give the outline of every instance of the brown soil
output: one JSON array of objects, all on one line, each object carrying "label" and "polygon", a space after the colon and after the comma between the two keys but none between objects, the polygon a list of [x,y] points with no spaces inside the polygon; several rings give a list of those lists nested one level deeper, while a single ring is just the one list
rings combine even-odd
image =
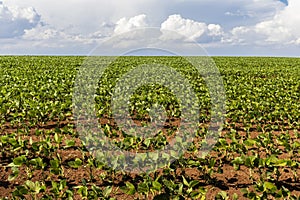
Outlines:
[{"label": "brown soil", "polygon": [[[133,196],[124,194],[119,188],[127,181],[134,182],[139,180],[139,174],[128,174],[125,177],[121,172],[116,172],[110,181],[104,178],[106,171],[102,169],[91,168],[86,164],[77,169],[69,167],[67,163],[78,158],[82,158],[82,151],[79,149],[81,142],[79,138],[66,134],[63,139],[75,139],[75,146],[67,149],[60,148],[56,151],[60,155],[63,168],[63,175],[50,175],[49,167],[44,170],[33,170],[31,181],[45,180],[44,177],[51,177],[45,181],[48,192],[51,187],[51,181],[58,181],[62,179],[66,179],[69,187],[81,185],[83,179],[87,180],[87,185],[95,184],[101,188],[104,188],[109,185],[113,185],[113,194],[116,199],[141,199],[146,198],[138,195]],[[204,179],[202,171],[196,168],[178,168],[175,173],[180,176],[183,172],[187,178],[200,181],[200,185],[208,190],[207,195],[207,199],[213,199],[221,191],[226,191],[230,198],[236,193],[239,199],[246,199],[241,192],[241,188],[248,188],[253,191],[255,183],[250,178],[250,171],[246,166],[241,166],[240,170],[234,170],[233,166],[222,157],[218,157],[218,152],[211,151],[210,155],[218,160],[223,160],[222,167],[223,173],[214,173],[211,178],[210,182]],[[18,178],[13,181],[9,182],[8,177],[11,172],[11,168],[6,166],[12,162],[12,158],[4,159],[0,154],[0,197],[5,198],[5,197],[12,198],[11,193],[15,190],[17,186],[22,185],[28,178],[26,167],[22,165]],[[74,123],[70,120],[66,120],[61,122],[52,121],[45,124],[30,128],[29,133],[21,134],[21,139],[27,139],[31,138],[33,142],[40,141],[40,136],[35,135],[36,130],[45,131],[50,131],[56,127],[61,128]],[[293,195],[300,196],[300,183],[295,181],[291,169],[280,168],[282,173],[278,183],[286,187]],[[0,135],[4,135],[16,133],[20,128],[10,126],[7,122],[0,128]],[[180,126],[180,120],[172,119],[167,122],[164,126],[164,131],[171,127],[176,127]],[[261,133],[252,127],[250,134],[251,139],[256,137]],[[100,124],[106,124],[115,125],[115,121],[108,119],[101,119]],[[246,133],[240,125],[237,131],[240,137],[246,137]],[[259,176],[258,172],[254,172],[253,178],[257,180]],[[289,154],[282,154],[279,158],[289,158]],[[226,136],[229,130],[224,130],[221,135]],[[186,154],[185,158],[198,156],[196,155]],[[74,199],[80,199],[79,194],[75,194]],[[275,131],[274,134],[281,134],[281,131]],[[292,137],[294,131],[288,130]],[[300,168],[295,172],[300,175]],[[154,199],[151,194],[147,199]],[[225,137],[229,144],[231,140]],[[156,173],[162,173],[161,168]],[[86,152],[85,158],[90,155]],[[52,138],[54,136],[50,134]],[[154,176],[152,173],[150,176]]]}]

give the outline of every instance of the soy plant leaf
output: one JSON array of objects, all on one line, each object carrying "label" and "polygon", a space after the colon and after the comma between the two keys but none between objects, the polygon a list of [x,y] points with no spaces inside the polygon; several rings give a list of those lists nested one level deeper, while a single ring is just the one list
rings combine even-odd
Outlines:
[{"label": "soy plant leaf", "polygon": [[128,182],[126,182],[126,186],[122,186],[121,189],[122,190],[127,194],[130,195],[134,195],[136,193],[136,189],[134,185],[132,183]]},{"label": "soy plant leaf", "polygon": [[61,191],[66,188],[67,184],[66,180],[60,180],[58,187],[59,190]]},{"label": "soy plant leaf", "polygon": [[75,141],[73,140],[67,140],[65,141],[66,145],[64,147],[65,149],[75,146]]},{"label": "soy plant leaf", "polygon": [[248,156],[246,157],[245,158],[244,163],[247,167],[251,167],[252,168],[260,166],[259,165],[259,160],[261,159],[256,156]]},{"label": "soy plant leaf", "polygon": [[51,168],[56,169],[54,168],[59,168],[60,163],[58,159],[54,158],[56,159],[50,160],[50,164]]},{"label": "soy plant leaf", "polygon": [[182,176],[183,182],[184,185],[188,187],[190,186],[188,182],[185,178],[186,177]]},{"label": "soy plant leaf", "polygon": [[275,192],[277,189],[276,185],[270,182],[264,182],[263,185],[265,191],[268,190],[272,192]]},{"label": "soy plant leaf", "polygon": [[77,193],[82,197],[80,198],[87,198],[88,194],[88,190],[87,186],[86,186],[78,185],[80,186],[76,186],[73,188],[77,189]]},{"label": "soy plant leaf", "polygon": [[228,200],[229,198],[228,194],[226,193],[228,192],[222,191],[218,193],[215,198],[217,200]]},{"label": "soy plant leaf", "polygon": [[98,196],[102,194],[102,189],[95,185],[92,185],[91,187],[92,193],[94,196]]},{"label": "soy plant leaf", "polygon": [[239,170],[240,168],[240,164],[241,166],[244,162],[243,158],[241,157],[237,157],[232,161],[231,162],[233,165],[235,170]]},{"label": "soy plant leaf", "polygon": [[55,129],[54,139],[57,144],[60,144],[62,140],[62,136],[58,134],[61,134],[56,130]]},{"label": "soy plant leaf", "polygon": [[191,188],[193,188],[199,184],[200,182],[197,180],[192,180],[189,184]]},{"label": "soy plant leaf", "polygon": [[8,177],[8,181],[12,181],[16,179],[18,176],[20,172],[18,168],[19,167],[14,167],[16,166],[12,167],[12,172]]},{"label": "soy plant leaf", "polygon": [[233,200],[238,200],[239,198],[238,194],[236,193],[234,193],[232,197]]},{"label": "soy plant leaf", "polygon": [[50,172],[56,175],[62,174],[63,172],[63,170],[60,165],[60,161],[56,158],[52,160],[50,160]]},{"label": "soy plant leaf", "polygon": [[250,192],[248,188],[242,188],[241,191],[243,194],[243,196],[248,198],[249,199],[256,199],[254,200],[259,199],[260,199],[255,192],[251,191]]},{"label": "soy plant leaf", "polygon": [[1,137],[1,141],[0,145],[2,146],[8,143],[9,141],[9,136],[1,136],[0,139]]},{"label": "soy plant leaf", "polygon": [[46,188],[45,185],[41,185],[40,182],[36,181],[37,182],[33,182],[29,180],[28,179],[25,183],[25,184],[29,191],[35,194],[37,194],[41,192],[41,191],[45,191]]},{"label": "soy plant leaf", "polygon": [[171,180],[163,179],[163,183],[165,187],[166,186],[170,191],[174,191],[176,189],[177,185],[176,183],[175,183]]},{"label": "soy plant leaf", "polygon": [[153,139],[151,138],[146,138],[143,143],[148,149],[150,145],[151,144]]},{"label": "soy plant leaf", "polygon": [[108,198],[111,193],[113,188],[112,186],[107,186],[103,191],[103,196],[107,198],[107,196]]},{"label": "soy plant leaf", "polygon": [[28,194],[29,191],[28,190],[25,186],[21,185],[23,186],[17,186],[15,190],[12,192],[12,196],[15,197],[19,197],[23,198],[25,197],[24,195]]},{"label": "soy plant leaf", "polygon": [[25,163],[27,159],[25,155],[23,155],[18,157],[17,157],[13,159],[13,165],[18,166],[20,166]]},{"label": "soy plant leaf", "polygon": [[197,200],[205,200],[206,198],[207,189],[200,187],[202,188],[200,188],[196,190],[191,192],[190,195],[191,198]]},{"label": "soy plant leaf", "polygon": [[161,183],[160,183],[157,181],[153,181],[152,184],[152,189],[156,191],[161,191],[162,187]]},{"label": "soy plant leaf", "polygon": [[44,163],[42,158],[39,157],[37,158],[32,159],[28,162],[35,167],[37,169],[44,169],[46,165],[46,163]]},{"label": "soy plant leaf", "polygon": [[139,193],[148,194],[149,192],[149,187],[147,183],[139,183],[138,186],[137,190]]},{"label": "soy plant leaf", "polygon": [[271,155],[271,156],[265,159],[265,163],[269,166],[273,166],[280,167],[280,166],[282,167],[287,166],[289,162],[287,161],[289,160],[283,159],[278,159],[275,155]]},{"label": "soy plant leaf", "polygon": [[246,146],[251,147],[255,146],[257,143],[258,142],[254,139],[249,139],[251,138],[247,139],[247,140],[243,142]]},{"label": "soy plant leaf", "polygon": [[300,142],[296,141],[292,144],[292,147],[295,149],[300,149]]},{"label": "soy plant leaf", "polygon": [[73,200],[74,194],[72,190],[67,189],[67,190],[64,191],[63,198],[69,200]]},{"label": "soy plant leaf", "polygon": [[274,163],[274,166],[281,167],[287,166],[288,162],[286,159],[278,159],[276,163]]},{"label": "soy plant leaf", "polygon": [[83,162],[82,161],[81,159],[77,158],[76,157],[75,161],[70,161],[69,160],[68,165],[73,168],[77,168],[81,167]]}]

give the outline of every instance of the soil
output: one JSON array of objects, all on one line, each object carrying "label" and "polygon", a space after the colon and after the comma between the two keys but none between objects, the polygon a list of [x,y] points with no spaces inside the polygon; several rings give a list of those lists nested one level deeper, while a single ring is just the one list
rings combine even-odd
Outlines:
[{"label": "soil", "polygon": [[[69,167],[67,163],[76,158],[82,158],[82,152],[79,148],[81,144],[80,138],[75,137],[75,147],[66,149],[60,148],[57,153],[60,154],[62,160],[64,173],[63,178],[65,178],[70,187],[82,184],[83,179],[87,180],[88,185],[94,184],[104,189],[108,184],[113,186],[113,196],[117,199],[142,199],[143,197],[137,195],[133,196],[124,194],[119,188],[127,181],[133,182],[139,180],[139,174],[128,174],[125,176],[120,172],[115,173],[111,180],[107,180],[101,176],[106,173],[104,169],[89,168],[86,164],[77,169]],[[250,171],[246,166],[241,166],[240,170],[235,170],[230,162],[223,162],[222,167],[223,173],[214,173],[212,181],[208,183],[200,170],[196,168],[177,168],[175,173],[179,176],[184,173],[186,177],[200,181],[200,185],[208,190],[206,199],[214,199],[217,194],[221,191],[226,191],[230,198],[236,193],[239,199],[246,199],[241,192],[241,188],[249,188],[250,191],[254,189],[254,184],[250,178]],[[8,177],[11,172],[11,168],[6,166],[12,162],[12,158],[5,158],[0,155],[0,197],[12,199],[12,193],[18,186],[23,184],[27,179],[26,167],[22,165],[18,178],[13,181],[9,182]],[[44,131],[51,130],[57,127],[62,128],[68,125],[73,124],[72,120],[67,120],[59,122],[52,121],[42,125],[32,127],[28,133],[21,136],[22,139],[26,139],[31,138],[33,142],[40,140],[40,136],[35,135],[36,130],[42,130]],[[295,181],[293,173],[290,169],[280,168],[282,174],[277,183],[289,189],[292,195],[300,196],[300,183]],[[44,171],[40,170],[33,170],[31,181],[44,180],[50,172],[48,167]],[[0,135],[5,135],[14,133],[18,131],[19,127],[12,127],[8,122],[0,128]],[[51,187],[51,181],[59,181],[63,177],[60,175],[51,175],[51,180],[45,180],[48,192]],[[173,119],[164,125],[164,131],[169,127],[180,126],[180,120]],[[251,139],[256,137],[261,133],[253,126],[250,133]],[[237,134],[242,137],[246,137],[246,133],[240,125],[237,129]],[[115,125],[114,121],[107,119],[101,119],[99,123]],[[160,199],[168,199],[168,194],[162,194]],[[216,157],[218,156],[218,152],[211,152],[210,155]],[[288,158],[288,154],[282,154],[279,158]],[[225,135],[230,131],[224,129],[221,135]],[[257,171],[251,176],[258,178],[259,176]],[[69,135],[65,135],[66,139],[74,138],[74,136]],[[79,194],[74,194],[74,199],[80,199]],[[186,158],[196,156],[194,155],[184,154]],[[162,173],[162,169],[158,169],[156,173]],[[276,131],[272,134],[280,134],[280,131]],[[149,195],[147,199],[153,199],[153,196]],[[227,143],[231,143],[230,139],[226,138]],[[295,172],[300,175],[300,168]],[[292,128],[289,132],[293,135]],[[86,157],[90,154],[87,151]],[[153,174],[148,175],[153,177]]]}]

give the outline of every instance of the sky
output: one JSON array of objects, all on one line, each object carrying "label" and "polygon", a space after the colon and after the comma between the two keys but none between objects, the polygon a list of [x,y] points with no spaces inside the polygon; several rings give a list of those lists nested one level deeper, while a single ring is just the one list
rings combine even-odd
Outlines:
[{"label": "sky", "polygon": [[[136,48],[151,47],[174,50],[175,45],[181,54],[185,52],[197,55],[197,51],[189,51],[192,43],[202,47],[208,55],[237,56],[279,56],[300,57],[300,51],[300,0],[166,0],[112,0],[108,1],[100,0],[66,0],[62,1],[54,0],[50,1],[42,0],[0,0],[0,55],[89,55],[96,47],[100,51],[108,50],[112,52],[125,53]],[[157,41],[147,39],[149,32],[144,33],[140,31],[137,35],[134,30],[143,30],[153,27],[162,34],[156,37]],[[107,43],[104,48],[103,43]]]}]

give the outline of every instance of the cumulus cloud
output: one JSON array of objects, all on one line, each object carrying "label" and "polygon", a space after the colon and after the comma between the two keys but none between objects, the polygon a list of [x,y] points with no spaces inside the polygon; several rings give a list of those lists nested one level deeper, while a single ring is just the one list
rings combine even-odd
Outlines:
[{"label": "cumulus cloud", "polygon": [[289,2],[288,6],[276,14],[273,18],[274,19],[264,21],[257,24],[255,27],[257,33],[264,34],[269,42],[273,42],[296,43],[300,38],[300,17],[299,13],[300,7],[300,1],[298,0],[289,0]]},{"label": "cumulus cloud", "polygon": [[55,29],[50,28],[46,27],[38,27],[34,29],[27,30],[23,31],[26,33],[23,36],[24,39],[31,40],[47,40],[61,38],[65,38],[66,36],[66,34]]},{"label": "cumulus cloud", "polygon": [[219,36],[223,35],[224,31],[223,33],[222,27],[218,24],[209,24],[207,27],[208,31],[208,35],[211,36]]},{"label": "cumulus cloud", "polygon": [[[198,41],[201,37],[205,36],[209,36],[213,37],[220,36],[224,33],[220,25],[216,24],[211,24],[207,25],[206,23],[196,21],[189,19],[185,19],[181,17],[181,15],[176,14],[174,15],[170,15],[166,21],[164,21],[161,25],[161,29],[163,33],[166,30],[175,32],[182,36],[186,37],[187,41],[194,41],[194,40]],[[178,38],[174,38],[174,37],[173,33],[172,35],[168,34],[164,39],[168,39],[169,36],[170,38],[171,39],[180,39]]]},{"label": "cumulus cloud", "polygon": [[[133,30],[137,28],[146,27],[147,25],[146,15],[142,14],[129,18],[123,18],[119,19],[116,23],[108,23],[104,22],[99,26],[98,30],[89,34],[85,34],[73,33],[69,32],[65,29],[60,29],[56,27],[49,25],[38,24],[37,26],[31,29],[24,30],[24,34],[19,38],[25,41],[31,41],[32,47],[39,48],[52,48],[65,49],[71,46],[76,46],[82,48],[86,46],[90,46],[94,45],[94,48],[98,44],[108,39],[115,41],[117,39],[113,39],[114,36],[120,34]],[[118,42],[118,46],[122,45],[126,36],[132,40],[137,40],[136,35],[129,33],[130,34],[120,35],[123,37],[115,37],[121,41]]]},{"label": "cumulus cloud", "polygon": [[194,21],[189,19],[185,19],[183,18],[179,15],[172,15],[168,17],[168,19],[161,24],[161,29],[164,30],[174,31],[186,37],[191,40],[195,40],[202,36],[206,30],[207,29],[207,25],[204,23]]},{"label": "cumulus cloud", "polygon": [[24,30],[25,34],[21,38],[27,41],[32,41],[32,44],[38,46],[42,47],[42,46],[46,47],[50,46],[53,47],[57,46],[58,47],[66,47],[72,43],[81,46],[92,44],[95,42],[95,38],[94,38],[90,36],[85,36],[78,34],[74,34],[66,33],[65,31],[56,29],[52,27],[39,25],[39,26],[29,30]]},{"label": "cumulus cloud", "polygon": [[40,16],[33,7],[20,8],[20,7],[15,6],[9,7],[0,2],[0,38],[11,38],[19,36],[21,36],[26,32],[24,31],[34,27],[37,26],[40,21]]},{"label": "cumulus cloud", "polygon": [[262,45],[269,44],[285,45],[290,44],[299,44],[300,38],[300,16],[298,13],[300,9],[300,1],[296,0],[289,0],[289,4],[282,9],[277,11],[272,18],[265,20],[259,22],[252,26],[241,26],[233,28],[230,32],[229,35],[225,41],[230,43],[251,44],[258,44]]},{"label": "cumulus cloud", "polygon": [[95,39],[101,39],[106,38],[110,36],[114,33],[115,25],[116,24],[103,22],[100,26],[100,28],[96,31],[90,34],[89,35],[88,37]]},{"label": "cumulus cloud", "polygon": [[235,44],[243,44],[247,42],[246,39],[249,38],[253,37],[253,31],[251,34],[251,29],[244,26],[238,26],[240,27],[236,27],[231,30],[230,33],[231,34],[230,37],[227,38],[223,41],[225,42]]},{"label": "cumulus cloud", "polygon": [[[14,43],[18,44],[26,43],[27,49],[36,48],[38,52],[50,45],[54,52],[56,48],[74,50],[81,49],[86,45],[92,49],[100,42],[115,38],[120,34],[139,28],[148,27],[159,27],[162,33],[163,42],[178,43],[182,44],[184,39],[187,45],[191,45],[193,40],[206,46],[226,49],[235,48],[263,47],[269,50],[274,50],[274,46],[278,45],[296,48],[300,43],[300,14],[299,16],[300,0],[289,0],[288,6],[278,0],[253,0],[245,1],[227,0],[223,1],[215,0],[168,0],[161,2],[157,0],[126,0],[121,2],[117,0],[106,1],[92,0],[67,0],[62,2],[57,0],[48,2],[33,0],[24,1],[14,0],[3,0],[4,4],[0,3],[0,39],[1,49],[12,49]],[[117,45],[127,46],[133,42],[141,43],[137,38],[141,37],[147,39],[145,35],[137,35],[132,32],[122,37],[118,37]],[[15,50],[23,49],[16,45]],[[66,15],[66,10],[72,11]],[[165,30],[174,31],[173,34]],[[25,53],[30,52],[26,49]]]},{"label": "cumulus cloud", "polygon": [[121,19],[117,21],[114,31],[115,34],[119,34],[133,30],[138,28],[147,27],[148,25],[147,18],[145,14],[141,14],[128,19],[126,17],[122,18]]}]

